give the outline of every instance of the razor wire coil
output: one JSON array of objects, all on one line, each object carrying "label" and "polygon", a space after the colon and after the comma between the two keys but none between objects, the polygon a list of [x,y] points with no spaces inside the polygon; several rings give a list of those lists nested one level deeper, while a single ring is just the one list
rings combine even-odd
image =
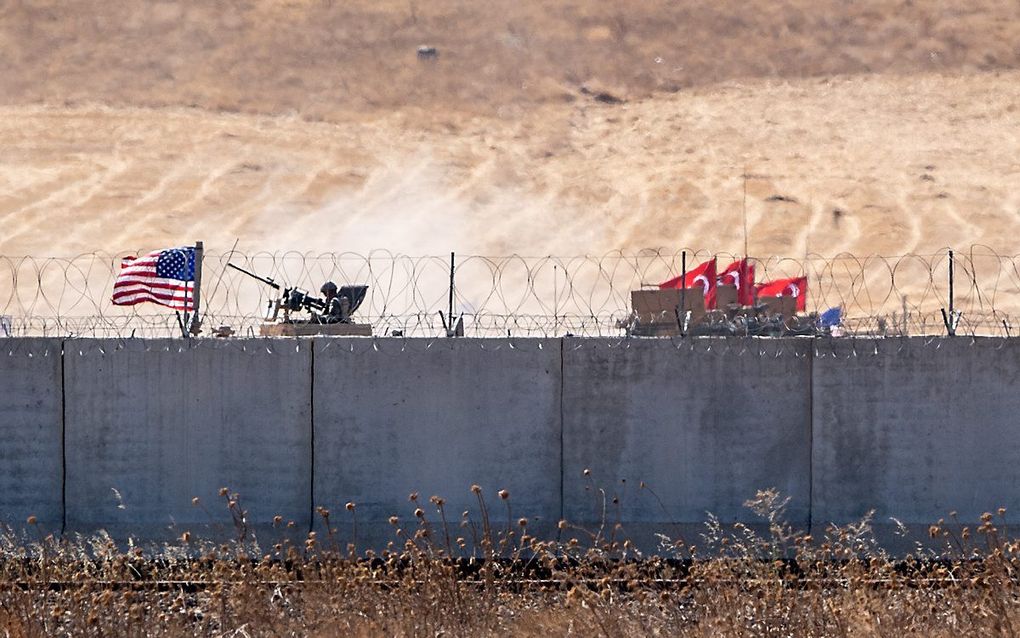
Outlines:
[{"label": "razor wire coil", "polygon": [[[741,256],[700,250],[646,250],[629,253],[617,251],[595,256],[457,255],[453,274],[455,314],[464,318],[465,336],[489,337],[621,336],[631,315],[631,291],[646,289],[680,274],[684,253],[689,268],[715,256],[721,267]],[[227,325],[236,336],[258,336],[268,303],[279,294],[268,286],[226,266],[228,261],[285,286],[315,291],[327,280],[342,284],[368,284],[368,293],[354,320],[372,325],[375,334],[429,337],[445,335],[450,281],[450,256],[414,256],[379,250],[368,253],[238,252],[204,254],[200,310],[206,331]],[[887,256],[854,254],[750,257],[758,282],[800,276],[808,277],[807,310],[818,312],[838,306],[843,312],[842,333],[852,336],[944,335],[943,309],[949,308],[948,250],[930,253]],[[172,337],[181,333],[172,310],[150,304],[128,307],[114,306],[110,298],[122,257],[139,254],[93,252],[71,257],[0,257],[0,336]],[[953,255],[956,274],[953,306],[960,314],[959,335],[1010,336],[1020,309],[1020,255],[1002,255],[987,246],[974,245]]]}]

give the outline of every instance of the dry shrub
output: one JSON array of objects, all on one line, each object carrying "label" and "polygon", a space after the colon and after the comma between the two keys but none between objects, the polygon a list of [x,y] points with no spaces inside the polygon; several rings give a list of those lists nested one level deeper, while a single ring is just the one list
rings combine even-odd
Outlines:
[{"label": "dry shrub", "polygon": [[[78,635],[429,635],[761,635],[1014,634],[1018,623],[1016,574],[1018,545],[1003,532],[1005,510],[985,515],[975,529],[941,521],[929,529],[931,539],[909,556],[894,559],[875,542],[869,519],[844,527],[831,527],[817,540],[787,524],[783,515],[786,502],[774,491],[763,491],[747,504],[769,531],[762,534],[740,524],[726,527],[710,517],[698,547],[664,537],[658,552],[645,556],[628,540],[559,522],[560,542],[531,537],[527,519],[495,524],[480,488],[472,488],[478,500],[477,518],[449,524],[443,499],[434,496],[425,504],[413,493],[414,518],[391,518],[395,539],[384,552],[362,551],[337,541],[329,510],[317,510],[327,532],[262,546],[250,531],[237,495],[223,492],[238,532],[237,540],[223,545],[197,541],[185,533],[178,543],[152,548],[119,545],[107,536],[60,538],[7,533],[0,544],[0,627],[7,636]],[[510,495],[500,492],[508,514]],[[345,507],[354,516],[356,504]]]}]

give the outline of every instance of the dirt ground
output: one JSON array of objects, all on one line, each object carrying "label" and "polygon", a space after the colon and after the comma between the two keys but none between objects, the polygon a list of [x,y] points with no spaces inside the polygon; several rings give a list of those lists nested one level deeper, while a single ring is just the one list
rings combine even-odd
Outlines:
[{"label": "dirt ground", "polygon": [[[745,209],[750,255],[929,252],[977,243],[1013,253],[1020,216],[1020,4],[998,2],[823,2],[711,3],[648,1],[627,6],[601,1],[485,3],[396,1],[75,3],[7,0],[0,11],[0,255],[56,255],[148,249],[203,239],[211,250],[227,251],[237,238],[242,250],[360,251],[382,248],[416,254],[446,253],[562,255],[660,247],[743,253]],[[437,59],[418,60],[418,45],[436,46]]]}]

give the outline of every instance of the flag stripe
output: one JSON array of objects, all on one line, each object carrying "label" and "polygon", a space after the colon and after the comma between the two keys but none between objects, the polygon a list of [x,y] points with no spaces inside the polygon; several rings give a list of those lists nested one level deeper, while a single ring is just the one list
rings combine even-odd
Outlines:
[{"label": "flag stripe", "polygon": [[114,288],[116,290],[121,287],[132,286],[137,284],[150,286],[156,288],[181,288],[186,287],[190,289],[193,288],[193,282],[184,283],[178,280],[162,278],[137,276],[129,276],[122,274],[115,283]]},{"label": "flag stripe", "polygon": [[193,294],[193,289],[155,289],[136,287],[131,288],[125,288],[114,291],[112,298],[115,302],[129,296],[145,292],[154,296],[168,298],[190,298]]},{"label": "flag stripe", "polygon": [[133,262],[127,265],[122,265],[122,273],[141,273],[154,272],[155,262],[144,264],[140,264],[136,262]]},{"label": "flag stripe", "polygon": [[184,294],[163,294],[146,291],[134,291],[134,292],[122,294],[117,297],[116,302],[121,303],[136,298],[144,296],[167,301],[179,301],[183,302],[191,297]]},{"label": "flag stripe", "polygon": [[183,295],[168,295],[158,294],[147,291],[137,291],[132,293],[119,296],[114,300],[115,305],[124,305],[129,301],[142,297],[157,299],[171,303],[180,303],[182,304],[191,302],[191,297]]},{"label": "flag stripe", "polygon": [[191,310],[192,306],[183,302],[168,302],[144,293],[139,293],[139,295],[130,299],[117,302],[116,305],[125,306],[131,306],[147,302],[151,302],[160,305],[179,310]]},{"label": "flag stripe", "polygon": [[158,257],[151,257],[148,256],[140,258],[126,258],[122,259],[122,267],[126,268],[129,267],[138,267],[150,265],[154,265],[158,261]]},{"label": "flag stripe", "polygon": [[131,290],[129,291],[120,291],[113,296],[114,303],[118,303],[125,299],[140,295],[148,295],[155,298],[170,300],[183,300],[191,298],[191,291],[187,291],[181,290],[168,293],[146,290]]}]

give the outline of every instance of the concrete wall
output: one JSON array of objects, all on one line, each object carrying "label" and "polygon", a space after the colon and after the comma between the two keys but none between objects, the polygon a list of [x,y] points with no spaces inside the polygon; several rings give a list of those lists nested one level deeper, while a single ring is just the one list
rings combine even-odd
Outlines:
[{"label": "concrete wall", "polygon": [[884,537],[891,535],[894,517],[923,535],[928,525],[956,510],[961,520],[974,521],[983,513],[1004,506],[1013,512],[1020,511],[1020,371],[1020,340],[957,338],[925,343],[923,339],[834,341],[818,343],[815,361],[812,419],[814,425],[813,484],[813,517],[816,522],[852,523],[874,508],[876,524]]},{"label": "concrete wall", "polygon": [[57,339],[29,339],[0,339],[0,465],[0,523],[15,527],[23,527],[29,515],[35,515],[42,530],[60,532],[63,518],[62,411],[61,341]]},{"label": "concrete wall", "polygon": [[603,498],[597,488],[607,489],[607,521],[623,520],[626,533],[648,546],[655,531],[696,541],[710,510],[724,522],[760,523],[742,504],[762,488],[775,487],[791,498],[788,511],[791,521],[806,527],[809,516],[810,486],[810,343],[803,340],[749,342],[712,339],[611,341],[603,339],[566,339],[564,346],[564,509],[568,520],[586,522],[589,529],[603,519]]},{"label": "concrete wall", "polygon": [[[801,527],[853,522],[874,508],[881,535],[890,539],[892,515],[923,537],[924,527],[953,510],[969,522],[1001,505],[1020,511],[1020,394],[1020,340],[922,339],[853,340],[595,339],[436,340],[356,339],[107,340],[9,339],[0,344],[0,523],[18,526],[34,514],[46,530],[109,531],[119,537],[174,538],[186,529],[229,538],[234,530],[217,488],[239,492],[250,522],[266,537],[274,514],[294,521],[299,535],[316,523],[315,505],[328,507],[344,541],[353,538],[378,546],[394,536],[385,519],[396,513],[409,528],[415,506],[406,497],[415,490],[429,516],[428,496],[441,495],[454,526],[466,509],[477,522],[478,504],[469,487],[480,483],[494,520],[507,519],[496,491],[509,489],[512,518],[528,517],[535,532],[549,531],[561,516],[591,528],[604,517],[599,487],[606,490],[605,518],[648,547],[655,531],[695,541],[709,510],[726,522],[756,520],[742,504],[761,488],[776,487],[789,497],[788,518]],[[342,509],[348,500],[357,503],[355,516]]]},{"label": "concrete wall", "polygon": [[354,518],[342,508],[348,500],[357,503],[358,541],[380,545],[394,538],[394,530],[386,521],[392,514],[402,517],[404,526],[414,529],[414,505],[407,500],[410,493],[418,491],[423,509],[435,519],[435,508],[427,502],[433,494],[445,499],[453,534],[471,537],[457,528],[462,511],[472,510],[472,519],[479,522],[479,503],[469,487],[480,484],[494,520],[507,521],[505,504],[496,495],[501,488],[510,491],[511,516],[532,518],[532,527],[552,526],[560,517],[560,344],[558,340],[398,340],[330,339],[317,342],[314,372],[314,475],[314,503],[330,508],[344,530],[345,541],[352,537]]},{"label": "concrete wall", "polygon": [[[223,485],[238,493],[252,523],[264,529],[277,513],[308,529],[311,474],[311,400],[308,382],[311,365],[310,342],[284,339],[270,341],[68,340],[65,358],[66,382],[66,521],[69,529],[81,531],[104,529],[117,536],[132,534],[155,539],[175,537],[184,531],[208,527],[210,531],[229,536],[233,530],[224,500],[216,492]],[[191,504],[195,496],[200,497],[201,507]]]}]

